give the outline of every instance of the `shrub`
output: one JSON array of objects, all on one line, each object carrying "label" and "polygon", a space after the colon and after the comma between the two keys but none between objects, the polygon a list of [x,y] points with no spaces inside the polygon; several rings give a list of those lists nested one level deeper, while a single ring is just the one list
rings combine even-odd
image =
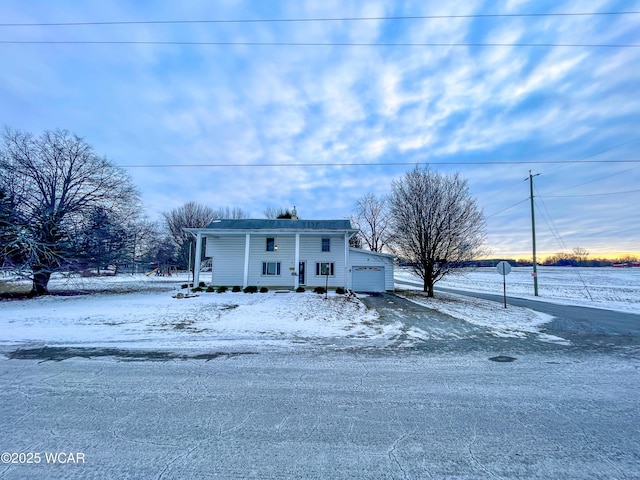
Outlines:
[{"label": "shrub", "polygon": [[241,287],[239,286],[235,286],[232,288],[232,292],[237,292],[235,293],[242,291]]},{"label": "shrub", "polygon": [[258,288],[255,286],[248,286],[242,291],[245,293],[252,293],[250,294],[256,293],[258,292]]},{"label": "shrub", "polygon": [[336,294],[343,295],[345,294],[345,291],[343,287],[337,287],[336,290]]},{"label": "shrub", "polygon": [[217,293],[225,293],[228,289],[228,287],[224,286],[219,286],[217,289]]},{"label": "shrub", "polygon": [[215,292],[216,290],[214,286],[211,285],[207,287],[205,291],[209,293]]},{"label": "shrub", "polygon": [[301,293],[305,292],[305,288],[301,286],[299,286],[296,290],[297,293]]},{"label": "shrub", "polygon": [[191,289],[192,292],[201,292],[205,290],[201,287],[196,287]]},{"label": "shrub", "polygon": [[268,292],[268,288],[263,286],[264,287],[261,287],[259,291],[261,292],[259,293],[266,293]]},{"label": "shrub", "polygon": [[326,292],[325,288],[320,286],[314,288],[313,292],[319,294],[325,294]]},{"label": "shrub", "polygon": [[190,285],[188,284],[182,284],[181,287],[183,289],[189,288]]},{"label": "shrub", "polygon": [[198,285],[200,288],[204,288],[206,285],[207,284],[203,281],[200,281]]}]

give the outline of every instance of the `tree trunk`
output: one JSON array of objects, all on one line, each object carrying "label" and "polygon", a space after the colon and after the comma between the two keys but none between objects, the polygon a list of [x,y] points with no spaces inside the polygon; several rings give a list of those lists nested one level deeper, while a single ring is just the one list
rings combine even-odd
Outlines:
[{"label": "tree trunk", "polygon": [[44,270],[35,270],[33,276],[32,289],[29,295],[33,297],[42,295],[46,295],[49,293],[47,287],[51,276],[51,272]]},{"label": "tree trunk", "polygon": [[428,278],[425,278],[424,281],[423,287],[423,291],[426,292],[428,297],[433,298],[434,296],[434,285],[432,281]]}]

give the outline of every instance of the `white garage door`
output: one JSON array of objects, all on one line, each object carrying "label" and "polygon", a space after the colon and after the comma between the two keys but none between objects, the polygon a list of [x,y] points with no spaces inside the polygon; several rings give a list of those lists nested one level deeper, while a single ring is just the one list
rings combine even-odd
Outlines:
[{"label": "white garage door", "polygon": [[354,266],[352,269],[352,288],[354,291],[367,292],[381,292],[385,291],[385,269],[381,266]]}]

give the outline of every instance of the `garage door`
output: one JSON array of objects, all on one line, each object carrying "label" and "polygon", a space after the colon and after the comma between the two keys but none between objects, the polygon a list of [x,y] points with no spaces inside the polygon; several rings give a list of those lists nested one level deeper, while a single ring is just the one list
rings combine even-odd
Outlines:
[{"label": "garage door", "polygon": [[367,292],[381,292],[385,291],[385,269],[381,266],[354,266],[352,269],[352,288],[354,291]]}]

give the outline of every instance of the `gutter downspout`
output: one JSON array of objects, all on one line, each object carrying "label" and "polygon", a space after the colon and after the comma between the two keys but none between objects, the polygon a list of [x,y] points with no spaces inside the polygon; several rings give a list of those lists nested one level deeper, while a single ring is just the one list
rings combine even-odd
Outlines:
[{"label": "gutter downspout", "polygon": [[300,270],[299,272],[300,262],[300,257],[299,253],[300,249],[300,234],[296,232],[295,237],[295,244],[294,267],[294,271],[298,273],[294,277],[294,290],[298,288],[299,286]]},{"label": "gutter downspout", "polygon": [[245,246],[244,267],[243,288],[246,288],[248,286],[249,264],[250,242],[250,235],[251,234],[247,233],[245,239]]}]

